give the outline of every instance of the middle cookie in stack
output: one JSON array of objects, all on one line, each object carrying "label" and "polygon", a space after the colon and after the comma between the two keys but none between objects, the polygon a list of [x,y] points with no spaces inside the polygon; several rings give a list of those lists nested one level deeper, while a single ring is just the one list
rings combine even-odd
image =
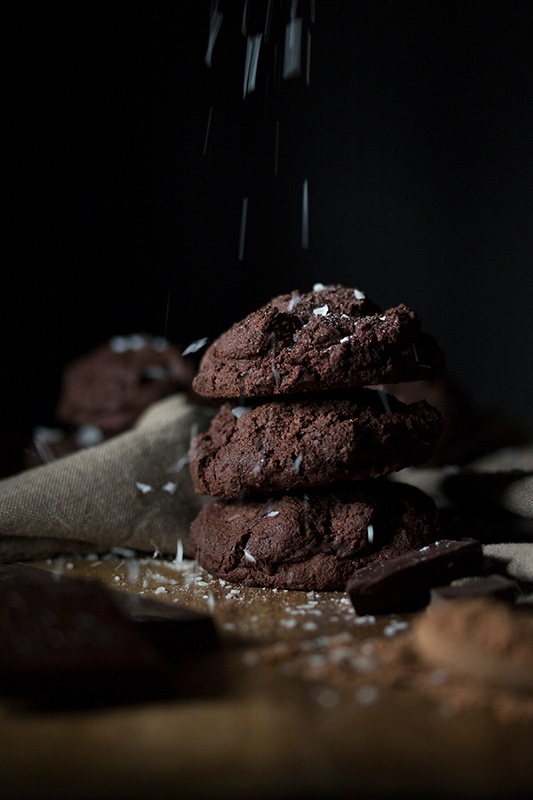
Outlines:
[{"label": "middle cookie in stack", "polygon": [[222,404],[208,431],[194,438],[189,456],[195,492],[216,498],[202,510],[191,526],[190,552],[211,575],[251,585],[307,590],[344,590],[350,574],[363,566],[433,542],[438,535],[438,513],[433,501],[415,487],[383,480],[387,474],[428,461],[444,429],[441,414],[424,400],[406,405],[379,389],[381,383],[429,378],[444,372],[444,357],[434,340],[421,330],[418,316],[404,305],[383,312],[357,289],[316,285],[312,292],[287,294],[276,298],[219,337],[206,351],[193,385],[197,393]]}]

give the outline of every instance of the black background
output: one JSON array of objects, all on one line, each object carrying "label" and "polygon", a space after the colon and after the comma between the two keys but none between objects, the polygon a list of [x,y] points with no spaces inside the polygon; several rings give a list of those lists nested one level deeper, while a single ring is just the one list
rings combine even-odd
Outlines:
[{"label": "black background", "polygon": [[[532,3],[524,2],[468,3],[316,0],[314,22],[310,0],[296,4],[311,35],[309,86],[305,75],[276,82],[276,58],[291,8],[290,0],[273,0],[268,42],[263,41],[255,92],[242,97],[246,38],[240,30],[244,3],[238,0],[217,3],[223,19],[210,68],[205,64],[211,4],[208,0],[133,2],[125,3],[18,4],[4,20],[4,126],[10,141],[4,148],[5,182],[2,300],[2,425],[11,432],[52,423],[61,369],[66,362],[114,335],[145,331],[184,345],[203,336],[213,337],[276,294],[332,281],[361,288],[383,307],[403,302],[417,310],[448,356],[449,369],[479,404],[502,409],[511,416],[533,423],[533,339],[529,283],[533,233],[532,140]],[[267,0],[249,0],[248,34],[263,28]],[[309,184],[309,248],[301,248],[302,181]],[[249,197],[244,258],[238,258],[242,197]],[[279,127],[278,172],[274,174],[276,123]]]}]

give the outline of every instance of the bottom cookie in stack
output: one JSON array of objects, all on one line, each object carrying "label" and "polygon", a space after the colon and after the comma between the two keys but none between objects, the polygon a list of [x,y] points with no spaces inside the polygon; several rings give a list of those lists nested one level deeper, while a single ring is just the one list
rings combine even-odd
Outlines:
[{"label": "bottom cookie in stack", "polygon": [[192,523],[189,544],[192,554],[209,573],[225,580],[255,586],[301,590],[343,591],[352,572],[369,564],[383,561],[413,549],[421,548],[438,538],[438,512],[433,499],[414,487],[381,479],[373,479],[266,497],[248,497],[244,500],[214,500],[204,507]]}]

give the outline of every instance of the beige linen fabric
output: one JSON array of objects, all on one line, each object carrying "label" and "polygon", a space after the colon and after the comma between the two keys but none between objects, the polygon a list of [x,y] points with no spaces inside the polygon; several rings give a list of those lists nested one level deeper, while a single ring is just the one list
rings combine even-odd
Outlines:
[{"label": "beige linen fabric", "polygon": [[206,429],[213,414],[213,409],[192,404],[184,394],[176,394],[151,406],[138,421],[135,428],[94,447],[0,480],[0,561],[25,560],[47,557],[62,552],[101,551],[115,546],[126,547],[148,552],[175,553],[180,539],[186,552],[190,523],[207,500],[194,494],[186,456],[193,433]]}]

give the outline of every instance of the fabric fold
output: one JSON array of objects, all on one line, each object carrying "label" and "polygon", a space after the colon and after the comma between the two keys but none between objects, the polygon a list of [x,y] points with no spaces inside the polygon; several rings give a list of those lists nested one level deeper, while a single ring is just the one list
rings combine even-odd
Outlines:
[{"label": "fabric fold", "polygon": [[187,554],[189,526],[207,499],[194,494],[189,470],[187,454],[192,436],[208,427],[214,410],[193,403],[183,394],[175,394],[153,405],[140,417],[134,428],[103,443],[9,477],[0,481],[0,561],[42,558],[62,552],[84,552],[89,545],[100,550],[117,546],[148,552],[175,553],[180,541]]}]

